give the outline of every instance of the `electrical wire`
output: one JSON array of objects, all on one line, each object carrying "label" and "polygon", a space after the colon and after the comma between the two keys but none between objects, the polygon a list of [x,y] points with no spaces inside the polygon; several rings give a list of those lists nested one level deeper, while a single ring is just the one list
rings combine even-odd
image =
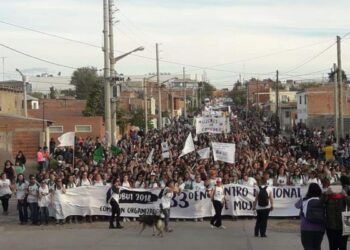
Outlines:
[{"label": "electrical wire", "polygon": [[0,46],[4,47],[5,48],[15,52],[22,55],[29,57],[33,59],[47,63],[53,65],[66,68],[73,69],[77,69],[77,68],[69,66],[54,62],[34,56],[24,52],[18,50],[1,43],[0,42]]},{"label": "electrical wire", "polygon": [[331,48],[337,43],[335,42],[332,43],[332,44],[317,54],[312,57],[301,64],[295,67],[293,67],[293,68],[283,72],[282,74],[281,72],[281,76],[283,74],[286,74],[294,71],[304,66],[317,58],[323,54]]}]

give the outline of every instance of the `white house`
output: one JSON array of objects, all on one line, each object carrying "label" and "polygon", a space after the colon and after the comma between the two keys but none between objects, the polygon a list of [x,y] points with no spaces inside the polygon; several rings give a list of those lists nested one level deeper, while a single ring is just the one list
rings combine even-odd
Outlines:
[{"label": "white house", "polygon": [[297,108],[297,118],[296,123],[306,123],[306,122],[308,118],[307,99],[307,95],[305,91],[301,91],[296,94]]}]

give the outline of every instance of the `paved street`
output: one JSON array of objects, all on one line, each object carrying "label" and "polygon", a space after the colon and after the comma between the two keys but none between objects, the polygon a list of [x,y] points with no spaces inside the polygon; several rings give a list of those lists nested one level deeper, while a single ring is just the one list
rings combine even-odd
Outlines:
[{"label": "paved street", "polygon": [[[174,232],[166,234],[163,238],[153,237],[151,228],[147,228],[141,235],[138,234],[139,230],[139,225],[135,222],[126,223],[124,230],[110,230],[106,229],[107,223],[100,222],[91,224],[82,224],[58,226],[54,225],[46,226],[19,226],[14,224],[4,225],[0,228],[1,233],[0,242],[1,250],[14,249],[38,250],[43,249],[57,250],[68,249],[80,250],[95,249],[141,249],[145,250],[150,249],[154,250],[161,249],[173,250],[184,249],[220,249],[251,250],[256,249],[263,250],[280,249],[289,250],[302,249],[300,244],[297,221],[283,220],[272,220],[269,227],[268,238],[256,238],[252,236],[254,220],[244,219],[237,221],[225,220],[226,229],[210,229],[208,221],[195,223],[190,221],[182,222],[173,222]],[[327,242],[326,237],[323,243],[323,249],[326,249]]]}]

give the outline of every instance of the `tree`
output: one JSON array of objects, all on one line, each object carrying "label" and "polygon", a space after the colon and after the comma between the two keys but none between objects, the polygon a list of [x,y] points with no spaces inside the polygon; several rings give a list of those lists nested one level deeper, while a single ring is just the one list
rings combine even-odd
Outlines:
[{"label": "tree", "polygon": [[[334,71],[333,68],[329,74],[328,72],[328,81],[330,82],[334,82],[334,77],[337,71]],[[342,80],[343,82],[347,82],[347,76],[344,70],[342,70]]]},{"label": "tree", "polygon": [[240,89],[234,88],[229,94],[229,95],[232,99],[236,106],[242,106],[246,104],[246,94],[247,94],[245,89]]},{"label": "tree", "polygon": [[44,94],[40,92],[34,92],[30,93],[31,96],[39,99],[43,99],[44,98]]},{"label": "tree", "polygon": [[53,86],[49,88],[50,92],[49,95],[51,100],[52,99],[56,99],[58,96],[58,91],[53,87],[55,86]]},{"label": "tree", "polygon": [[75,90],[68,88],[70,89],[66,89],[60,90],[60,94],[63,96],[68,97],[75,97],[76,93]]},{"label": "tree", "polygon": [[96,83],[92,85],[91,85],[87,99],[85,110],[83,111],[83,115],[86,116],[104,116],[104,88],[102,84],[100,83]]},{"label": "tree", "polygon": [[198,84],[202,89],[202,98],[205,98],[212,97],[213,93],[216,89],[215,87],[208,82],[199,82]]},{"label": "tree", "polygon": [[[145,122],[144,109],[140,108],[133,110],[131,114],[130,124],[136,126],[140,128],[145,129]],[[152,127],[152,123],[151,125],[150,120],[148,120],[148,127],[150,128]]]},{"label": "tree", "polygon": [[71,80],[71,84],[75,86],[76,98],[82,100],[86,100],[88,97],[92,88],[96,88],[97,83],[102,85],[103,79],[102,77],[98,76],[97,71],[97,69],[92,67],[82,67],[74,71]]}]

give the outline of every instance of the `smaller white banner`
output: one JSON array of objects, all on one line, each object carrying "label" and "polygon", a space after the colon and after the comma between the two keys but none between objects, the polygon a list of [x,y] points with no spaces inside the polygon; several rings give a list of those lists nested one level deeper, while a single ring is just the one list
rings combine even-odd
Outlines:
[{"label": "smaller white banner", "polygon": [[229,143],[222,143],[212,142],[212,146],[214,159],[216,161],[221,161],[229,163],[234,163],[235,161],[235,144]]},{"label": "smaller white banner", "polygon": [[154,148],[153,147],[146,161],[147,164],[151,165],[153,161]]}]

